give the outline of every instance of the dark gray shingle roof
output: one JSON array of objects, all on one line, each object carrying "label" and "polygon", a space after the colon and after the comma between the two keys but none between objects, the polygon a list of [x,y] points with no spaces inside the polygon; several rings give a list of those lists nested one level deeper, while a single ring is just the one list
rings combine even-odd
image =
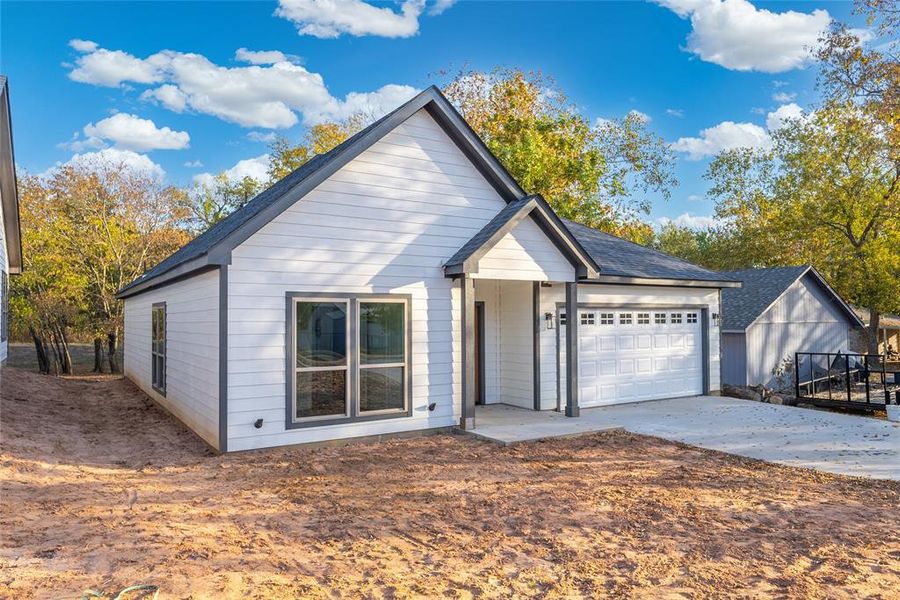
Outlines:
[{"label": "dark gray shingle roof", "polygon": [[664,253],[589,227],[564,219],[565,224],[581,244],[601,267],[601,275],[658,279],[675,279],[705,281],[728,281],[734,279],[723,274],[713,271]]},{"label": "dark gray shingle roof", "polygon": [[722,274],[731,278],[740,280],[744,283],[741,288],[722,289],[722,330],[744,330],[758,318],[783,292],[809,269],[809,265],[751,269],[726,272]]}]

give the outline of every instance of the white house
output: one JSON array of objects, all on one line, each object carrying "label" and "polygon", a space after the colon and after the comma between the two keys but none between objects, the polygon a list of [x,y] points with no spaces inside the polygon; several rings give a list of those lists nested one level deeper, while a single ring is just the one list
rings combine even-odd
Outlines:
[{"label": "white house", "polygon": [[220,451],[476,425],[478,404],[499,402],[535,410],[561,410],[575,418],[582,407],[715,392],[719,389],[719,289],[740,284],[716,273],[559,218],[542,198],[524,192],[436,88],[430,88],[329,152],[316,157],[120,291],[125,303],[125,375]]},{"label": "white house", "polygon": [[21,273],[22,265],[22,252],[20,235],[15,167],[12,139],[8,86],[6,77],[0,75],[0,364],[5,363],[8,353],[9,321],[9,275]]},{"label": "white house", "polygon": [[813,267],[799,266],[753,269],[722,273],[728,277],[742,281],[742,288],[724,290],[722,296],[723,383],[735,385],[763,385],[774,387],[776,380],[772,371],[786,359],[792,360],[796,352],[831,353],[851,351],[851,329],[865,326],[852,308],[834,291]]}]

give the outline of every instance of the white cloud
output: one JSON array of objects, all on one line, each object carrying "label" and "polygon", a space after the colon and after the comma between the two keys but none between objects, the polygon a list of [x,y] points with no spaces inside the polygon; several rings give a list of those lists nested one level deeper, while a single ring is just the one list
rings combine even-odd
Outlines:
[{"label": "white cloud", "polygon": [[376,118],[412,97],[418,91],[411,86],[388,84],[372,92],[351,92],[342,100],[330,94],[321,75],[289,61],[277,62],[273,64],[225,67],[214,64],[202,55],[165,50],[142,59],[120,51],[112,51],[94,46],[81,45],[86,48],[93,47],[78,59],[69,77],[77,81],[116,88],[127,83],[162,85],[142,92],[141,99],[159,102],[163,106],[176,112],[190,110],[211,115],[246,127],[287,128],[300,122],[297,112],[302,114],[304,124],[311,125],[327,121],[344,119],[360,110]]},{"label": "white cloud", "polygon": [[160,181],[164,179],[165,173],[161,166],[151,160],[148,156],[131,151],[114,148],[108,148],[93,152],[74,154],[65,164],[88,169],[99,169],[119,166],[149,175]]},{"label": "white cloud", "polygon": [[247,138],[253,141],[265,143],[270,143],[274,142],[277,136],[274,132],[270,132],[266,133],[258,131],[251,131],[247,133]]},{"label": "white cloud", "polygon": [[436,0],[432,5],[428,11],[428,14],[432,16],[436,16],[441,14],[455,4],[457,0]]},{"label": "white cloud", "polygon": [[77,51],[82,52],[91,52],[97,49],[97,45],[95,42],[77,39],[71,39],[68,45]]},{"label": "white cloud", "polygon": [[687,41],[687,50],[705,60],[733,70],[778,73],[802,67],[813,60],[812,50],[817,46],[820,35],[828,28],[831,18],[826,10],[818,9],[808,13],[794,11],[776,12],[757,8],[747,0],[656,0],[659,4],[670,9],[683,18],[690,18],[692,29]]},{"label": "white cloud", "polygon": [[124,113],[118,113],[95,123],[89,123],[83,129],[87,141],[80,143],[85,147],[102,145],[100,141],[112,142],[116,148],[125,150],[146,151],[164,149],[183,149],[189,146],[190,138],[189,133],[182,131],[175,131],[168,127],[159,128],[152,120],[144,119],[132,114]]},{"label": "white cloud", "polygon": [[716,220],[713,216],[691,215],[688,211],[674,218],[662,217],[656,221],[661,225],[672,223],[680,227],[687,227],[693,229],[703,229],[711,227],[716,224]]},{"label": "white cloud", "polygon": [[237,50],[235,54],[235,59],[239,61],[259,65],[263,65],[289,61],[289,59],[284,53],[275,50],[271,51],[252,51],[242,47]]},{"label": "white cloud", "polygon": [[203,167],[203,165],[202,161],[198,160],[193,160],[195,161],[189,161],[185,162],[183,166],[187,168],[199,168]]},{"label": "white cloud", "polygon": [[686,153],[689,160],[698,160],[715,155],[722,151],[738,148],[749,148],[755,150],[766,150],[772,147],[771,133],[783,127],[789,119],[797,119],[804,118],[804,113],[801,107],[792,102],[766,114],[766,128],[753,123],[726,121],[701,131],[698,137],[681,137],[670,146],[676,151]]},{"label": "white cloud", "polygon": [[652,121],[652,117],[647,114],[635,109],[629,111],[628,115],[633,117],[645,123],[648,123]]},{"label": "white cloud", "polygon": [[684,115],[683,109],[667,108],[665,111],[667,115],[678,118],[682,118]]},{"label": "white cloud", "polygon": [[323,38],[336,38],[343,34],[358,36],[373,35],[392,38],[399,38],[411,37],[419,32],[419,17],[425,6],[425,0],[404,0],[400,6],[400,11],[396,12],[389,7],[378,7],[361,0],[279,0],[279,6],[275,14],[291,21],[297,28],[299,34]]},{"label": "white cloud", "polygon": [[165,107],[174,112],[180,113],[184,111],[187,106],[188,100],[188,96],[175,85],[166,84],[157,88],[143,92],[140,98],[145,101],[157,101]]},{"label": "white cloud", "polygon": [[789,82],[784,80],[777,80],[777,79],[772,81],[772,85],[777,89],[789,85]]},{"label": "white cloud", "polygon": [[803,109],[795,103],[791,103],[780,106],[773,112],[768,113],[766,120],[766,125],[769,131],[775,131],[786,125],[789,120],[794,119],[802,119],[804,115]]},{"label": "white cloud", "polygon": [[772,99],[776,102],[783,103],[787,103],[791,102],[796,99],[797,95],[796,93],[781,92],[777,92],[772,95]]},{"label": "white cloud", "polygon": [[698,202],[703,200],[704,198],[703,196],[695,194],[690,194],[692,195],[688,195],[687,200],[691,202]]},{"label": "white cloud", "polygon": [[[249,177],[258,181],[263,182],[268,181],[268,170],[270,159],[269,154],[264,154],[254,158],[246,159],[240,161],[230,168],[224,171],[227,178],[232,181],[239,181],[246,177]],[[202,185],[209,185],[214,181],[215,175],[207,172],[198,174],[193,177],[193,181],[197,184]]]},{"label": "white cloud", "polygon": [[771,139],[765,129],[752,123],[737,123],[730,121],[725,121],[715,126],[702,130],[699,137],[682,137],[672,144],[673,149],[687,154],[690,160],[699,160],[706,157],[713,156],[724,150],[744,147],[761,150],[768,149],[771,145]]}]

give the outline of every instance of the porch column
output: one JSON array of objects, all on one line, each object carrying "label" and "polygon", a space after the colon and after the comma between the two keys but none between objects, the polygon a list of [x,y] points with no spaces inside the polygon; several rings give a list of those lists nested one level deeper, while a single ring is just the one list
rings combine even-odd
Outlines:
[{"label": "porch column", "polygon": [[475,364],[475,299],[474,280],[466,275],[459,276],[460,290],[461,316],[462,346],[462,409],[460,423],[460,427],[465,430],[472,430],[475,426],[475,401],[476,397]]},{"label": "porch column", "polygon": [[577,282],[566,282],[566,375],[567,379],[566,390],[566,401],[565,416],[570,417],[580,417],[578,374],[578,328],[579,322],[577,309],[578,303]]}]

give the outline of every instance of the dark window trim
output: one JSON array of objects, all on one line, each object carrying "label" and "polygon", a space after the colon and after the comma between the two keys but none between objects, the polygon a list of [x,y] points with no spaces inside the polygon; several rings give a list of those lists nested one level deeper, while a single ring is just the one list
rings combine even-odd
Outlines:
[{"label": "dark window trim", "polygon": [[[166,302],[158,302],[152,304],[151,309],[151,385],[154,390],[163,396],[166,396],[167,378],[167,370],[168,322]],[[157,334],[153,321],[156,312],[162,309],[164,334],[163,335],[163,348],[161,354],[154,350],[155,337]],[[155,362],[158,355],[162,358],[162,362],[161,385],[158,385],[154,374]]]},{"label": "dark window trim", "polygon": [[[413,401],[412,384],[413,356],[412,351],[412,294],[323,292],[286,292],[285,297],[285,428],[289,430],[411,417]],[[348,380],[348,401],[349,407],[347,416],[318,418],[299,421],[294,421],[295,363],[295,342],[294,307],[295,301],[309,301],[317,299],[328,301],[346,301],[348,305],[348,362],[347,366]],[[405,409],[387,412],[380,411],[372,414],[359,414],[359,302],[380,300],[405,304],[406,310],[405,320],[406,330],[405,349],[406,353],[406,382],[404,391]]]}]

